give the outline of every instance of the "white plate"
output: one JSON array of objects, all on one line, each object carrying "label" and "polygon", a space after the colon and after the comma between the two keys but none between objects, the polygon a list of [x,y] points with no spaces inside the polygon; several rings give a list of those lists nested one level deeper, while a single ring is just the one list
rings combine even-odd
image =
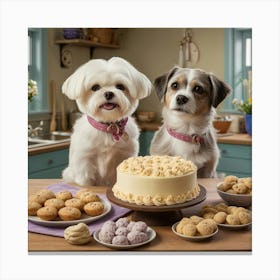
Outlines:
[{"label": "white plate", "polygon": [[237,225],[221,224],[219,224],[217,225],[223,228],[226,228],[235,230],[242,229],[248,227],[252,225],[252,222],[251,222],[247,224]]},{"label": "white plate", "polygon": [[88,224],[92,222],[101,218],[110,212],[111,208],[111,203],[106,200],[103,200],[101,197],[100,199],[101,201],[104,205],[104,211],[101,215],[95,216],[89,216],[83,212],[80,219],[76,220],[66,221],[61,220],[47,221],[41,219],[37,216],[28,216],[28,220],[32,222],[43,226],[52,227],[64,227],[77,224],[79,223],[83,223]]},{"label": "white plate", "polygon": [[176,228],[179,223],[178,221],[177,223],[175,223],[172,227],[172,231],[178,236],[186,240],[191,241],[202,241],[208,239],[212,237],[218,233],[218,229],[217,227],[216,231],[209,235],[199,236],[188,236],[181,234],[176,231]]},{"label": "white plate", "polygon": [[109,248],[114,249],[123,250],[127,250],[132,249],[137,247],[142,246],[152,241],[156,237],[156,233],[152,228],[148,227],[146,232],[148,236],[148,239],[145,241],[141,243],[129,245],[116,245],[102,242],[99,238],[99,232],[100,230],[95,231],[93,235],[94,239],[99,243]]}]

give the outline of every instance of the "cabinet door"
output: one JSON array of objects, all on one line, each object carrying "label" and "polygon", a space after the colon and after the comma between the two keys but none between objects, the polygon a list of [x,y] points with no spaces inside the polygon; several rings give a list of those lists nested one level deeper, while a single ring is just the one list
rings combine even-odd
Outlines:
[{"label": "cabinet door", "polygon": [[240,177],[248,177],[252,176],[252,171],[251,146],[241,145],[223,144],[219,144],[220,153],[221,155],[217,169],[218,174],[233,175]]},{"label": "cabinet door", "polygon": [[44,153],[28,157],[28,174],[29,178],[60,178],[62,170],[68,165],[68,159],[69,149],[62,149],[64,150],[53,151],[55,152]]}]

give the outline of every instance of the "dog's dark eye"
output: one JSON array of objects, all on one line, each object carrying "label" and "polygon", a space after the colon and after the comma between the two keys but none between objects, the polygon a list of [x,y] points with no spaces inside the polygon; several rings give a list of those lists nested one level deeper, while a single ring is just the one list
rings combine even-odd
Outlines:
[{"label": "dog's dark eye", "polygon": [[120,90],[123,91],[125,90],[125,86],[122,84],[117,84],[115,87]]},{"label": "dog's dark eye", "polygon": [[179,85],[177,82],[175,82],[171,84],[171,88],[174,90],[178,89]]},{"label": "dog's dark eye", "polygon": [[93,90],[91,91],[96,91],[100,89],[101,88],[100,85],[96,84],[94,85],[93,85],[91,89]]},{"label": "dog's dark eye", "polygon": [[203,88],[200,86],[195,86],[193,89],[194,92],[198,94],[204,93],[203,92]]}]

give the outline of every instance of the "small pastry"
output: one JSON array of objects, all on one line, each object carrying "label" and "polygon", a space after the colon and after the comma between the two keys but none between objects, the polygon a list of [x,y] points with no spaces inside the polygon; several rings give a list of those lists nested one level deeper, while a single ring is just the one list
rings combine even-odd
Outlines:
[{"label": "small pastry", "polygon": [[111,244],[112,242],[112,240],[114,237],[115,236],[114,231],[109,230],[101,229],[99,232],[98,236],[99,240],[105,243],[107,243]]},{"label": "small pastry", "polygon": [[228,216],[227,214],[226,221],[229,225],[240,225],[240,221],[238,216],[233,214],[229,214]]},{"label": "small pastry", "polygon": [[79,198],[80,200],[80,195],[84,192],[89,192],[87,191],[93,192],[93,190],[89,188],[84,188],[82,189],[81,189],[75,193],[75,198]]},{"label": "small pastry", "polygon": [[127,234],[127,239],[128,239],[130,244],[136,244],[141,243],[147,240],[148,238],[147,234],[143,232],[138,231],[134,230],[136,231],[132,231]]},{"label": "small pastry", "polygon": [[196,225],[203,220],[203,218],[195,215],[193,216],[190,217],[190,218],[194,223]]},{"label": "small pastry", "polygon": [[61,219],[65,221],[76,220],[80,218],[81,217],[81,213],[79,209],[72,207],[64,207],[59,210],[58,214]]},{"label": "small pastry", "polygon": [[251,223],[252,219],[251,214],[247,212],[243,211],[242,211],[238,213],[238,217],[240,221],[241,224],[246,224]]},{"label": "small pastry", "polygon": [[42,205],[35,201],[28,201],[28,215],[32,216],[36,216],[37,215],[37,211],[42,207]]},{"label": "small pastry", "polygon": [[52,198],[47,200],[46,200],[44,204],[44,206],[52,206],[56,208],[58,210],[63,207],[65,206],[64,200],[56,198]]},{"label": "small pastry", "polygon": [[52,221],[50,220],[55,220],[57,217],[57,209],[55,207],[51,206],[47,206],[40,208],[37,212],[37,216],[38,216],[43,220]]},{"label": "small pastry", "polygon": [[64,231],[64,237],[69,244],[82,245],[88,243],[91,239],[91,235],[89,229],[89,228],[86,224],[82,223],[79,223],[79,224],[67,227]]},{"label": "small pastry", "polygon": [[227,185],[231,187],[236,183],[237,183],[238,179],[238,177],[231,175],[227,176],[224,178],[224,180],[223,184]]},{"label": "small pastry", "polygon": [[56,194],[56,198],[61,199],[65,201],[72,198],[72,193],[70,191],[64,190],[66,191],[61,191],[57,193]]},{"label": "small pastry", "polygon": [[125,218],[120,218],[116,221],[116,225],[117,229],[119,227],[127,227],[130,221],[129,222],[128,218],[124,217]]},{"label": "small pastry", "polygon": [[226,221],[227,213],[223,212],[218,212],[213,218],[214,221],[218,224],[222,224]]},{"label": "small pastry", "polygon": [[84,206],[84,202],[77,198],[72,198],[70,199],[65,201],[65,206],[73,207],[79,209],[81,211],[82,211]]},{"label": "small pastry", "polygon": [[195,236],[197,232],[197,229],[196,225],[189,223],[187,224],[185,224],[182,229],[182,234],[188,236]]},{"label": "small pastry", "polygon": [[41,189],[43,190],[38,191],[37,194],[40,194],[45,196],[47,200],[48,199],[54,198],[56,197],[54,193],[52,191],[45,189]]},{"label": "small pastry", "polygon": [[119,226],[115,232],[115,235],[122,235],[127,236],[127,235],[129,231],[127,228],[128,227],[121,226],[120,228]]},{"label": "small pastry", "polygon": [[117,245],[129,245],[129,242],[127,237],[123,235],[119,235],[115,236],[112,240],[112,244]]},{"label": "small pastry", "polygon": [[92,216],[96,216],[101,215],[104,211],[104,205],[100,202],[90,202],[86,204],[85,203],[84,210],[85,211],[87,215]]},{"label": "small pastry", "polygon": [[33,201],[38,203],[42,205],[44,205],[44,203],[47,199],[47,196],[44,194],[34,193],[36,194],[31,195],[28,199],[29,201]]},{"label": "small pastry", "polygon": [[80,194],[79,199],[83,201],[85,204],[91,202],[100,202],[100,200],[99,196],[95,193],[91,191],[85,191]]},{"label": "small pastry", "polygon": [[147,224],[145,222],[141,221],[137,221],[132,228],[132,231],[136,231],[134,230],[142,232],[146,232],[147,228]]},{"label": "small pastry", "polygon": [[238,194],[246,194],[244,193],[248,192],[248,187],[243,183],[236,183],[238,184],[234,184],[232,187],[233,190]]},{"label": "small pastry", "polygon": [[195,227],[197,227],[197,231],[202,235],[209,235],[213,233],[217,228],[216,222],[211,219],[206,219],[202,221]]}]

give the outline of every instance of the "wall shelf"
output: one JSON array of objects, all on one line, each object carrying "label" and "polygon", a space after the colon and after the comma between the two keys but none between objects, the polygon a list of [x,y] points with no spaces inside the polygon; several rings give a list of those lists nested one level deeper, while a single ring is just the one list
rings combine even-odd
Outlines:
[{"label": "wall shelf", "polygon": [[119,45],[113,44],[107,44],[96,42],[90,40],[80,39],[65,39],[61,40],[57,40],[56,39],[55,44],[59,45],[60,49],[60,58],[61,66],[63,67],[67,67],[63,64],[62,59],[63,48],[68,45],[73,46],[75,46],[86,47],[90,49],[90,58],[93,58],[93,55],[95,48],[105,48],[118,49],[119,47]]}]

